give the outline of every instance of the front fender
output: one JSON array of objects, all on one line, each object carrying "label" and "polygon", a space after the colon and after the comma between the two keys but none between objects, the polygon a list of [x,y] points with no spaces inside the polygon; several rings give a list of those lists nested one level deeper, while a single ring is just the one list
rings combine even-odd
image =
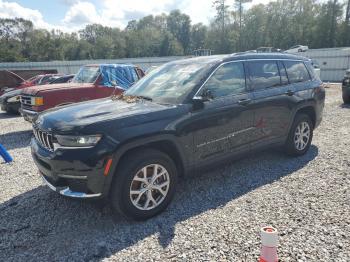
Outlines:
[{"label": "front fender", "polygon": [[108,175],[105,181],[104,192],[109,192],[113,178],[117,175],[116,171],[120,163],[121,158],[129,151],[133,149],[145,146],[152,143],[166,141],[172,143],[176,148],[179,155],[184,166],[187,166],[187,160],[183,151],[177,140],[176,136],[172,134],[159,134],[157,135],[152,135],[147,137],[137,138],[120,145],[116,150],[110,157],[113,161],[113,162]]}]

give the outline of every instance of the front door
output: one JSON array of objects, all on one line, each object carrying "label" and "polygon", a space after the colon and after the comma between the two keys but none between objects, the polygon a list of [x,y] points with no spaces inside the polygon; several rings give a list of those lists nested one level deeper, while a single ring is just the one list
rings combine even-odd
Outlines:
[{"label": "front door", "polygon": [[251,94],[247,91],[244,66],[242,62],[231,62],[219,66],[215,72],[198,92],[197,96],[208,97],[210,100],[204,103],[204,108],[193,112],[192,117],[192,123],[194,139],[194,154],[199,165],[213,161],[230,155],[231,153],[249,149],[250,135],[252,131],[253,117],[253,112],[250,108],[250,102],[253,100]]}]

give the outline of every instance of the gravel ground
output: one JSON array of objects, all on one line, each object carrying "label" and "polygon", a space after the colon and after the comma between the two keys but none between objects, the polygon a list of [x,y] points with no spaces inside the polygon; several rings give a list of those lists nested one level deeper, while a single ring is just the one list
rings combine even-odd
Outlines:
[{"label": "gravel ground", "polygon": [[194,178],[180,182],[174,201],[166,211],[157,217],[143,223],[129,222],[113,215],[109,207],[100,203],[66,199],[52,192],[42,184],[30,155],[29,141],[31,136],[31,126],[19,117],[10,117],[0,112],[0,143],[4,144],[15,159],[12,165],[0,164],[0,261],[161,261],[256,261],[259,255],[260,245],[259,229],[266,225],[271,225],[279,229],[280,241],[278,250],[280,261],[350,261],[350,170],[350,108],[342,105],[340,87],[328,88],[324,119],[320,127],[316,130],[312,147],[304,157],[290,158],[277,151],[270,151],[257,154]]}]

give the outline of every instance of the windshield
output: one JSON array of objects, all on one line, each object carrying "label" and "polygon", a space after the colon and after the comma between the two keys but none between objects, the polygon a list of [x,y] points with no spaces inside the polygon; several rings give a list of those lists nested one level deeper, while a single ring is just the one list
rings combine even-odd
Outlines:
[{"label": "windshield", "polygon": [[209,68],[208,64],[189,63],[185,64],[169,63],[153,70],[147,75],[124,93],[124,96],[134,96],[143,97],[156,102],[163,103],[178,104],[182,102],[185,98],[202,79]]},{"label": "windshield", "polygon": [[99,67],[93,67],[90,66],[86,67],[82,67],[73,79],[72,82],[75,83],[94,83],[99,75],[100,73]]}]

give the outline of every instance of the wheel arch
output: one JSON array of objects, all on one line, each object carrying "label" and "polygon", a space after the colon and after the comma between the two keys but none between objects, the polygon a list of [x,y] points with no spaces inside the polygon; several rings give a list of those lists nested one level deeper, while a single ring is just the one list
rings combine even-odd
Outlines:
[{"label": "wheel arch", "polygon": [[309,116],[312,122],[314,128],[315,128],[316,122],[316,111],[314,107],[310,105],[309,105],[298,109],[295,114],[294,116],[294,120],[296,116],[301,114],[305,114]]},{"label": "wheel arch", "polygon": [[106,181],[104,188],[104,192],[109,192],[110,187],[113,179],[117,176],[116,172],[118,168],[123,161],[123,159],[134,152],[144,149],[148,148],[157,150],[166,154],[173,160],[180,178],[183,177],[186,171],[186,161],[183,153],[174,136],[170,135],[162,135],[162,136],[143,138],[145,139],[139,139],[125,144],[120,147],[115,153],[112,157],[113,161],[113,164]]}]

